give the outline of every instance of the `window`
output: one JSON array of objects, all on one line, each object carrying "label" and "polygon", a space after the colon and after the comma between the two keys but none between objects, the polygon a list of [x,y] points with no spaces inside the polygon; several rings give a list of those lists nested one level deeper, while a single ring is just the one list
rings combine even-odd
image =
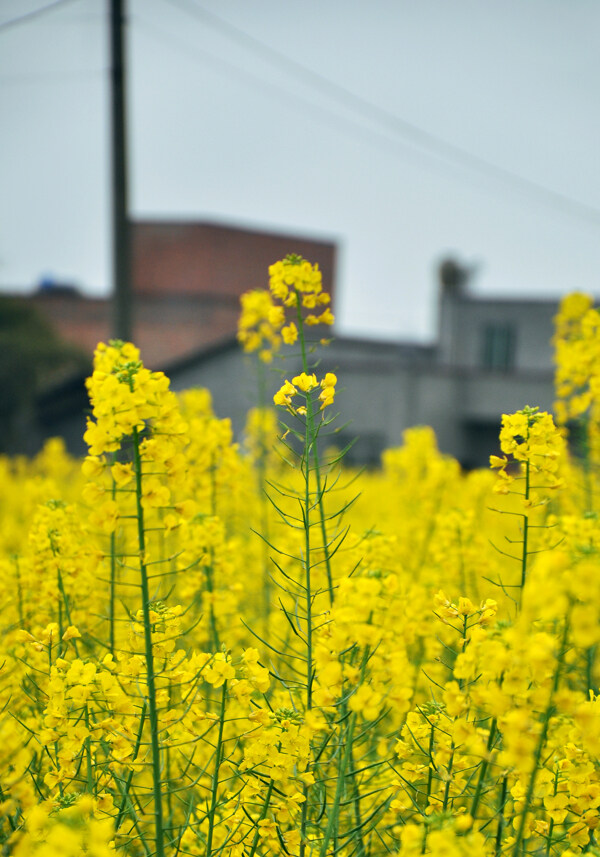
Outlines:
[{"label": "window", "polygon": [[515,342],[515,331],[513,325],[506,323],[495,323],[485,325],[483,335],[482,366],[487,369],[507,371],[514,368]]}]

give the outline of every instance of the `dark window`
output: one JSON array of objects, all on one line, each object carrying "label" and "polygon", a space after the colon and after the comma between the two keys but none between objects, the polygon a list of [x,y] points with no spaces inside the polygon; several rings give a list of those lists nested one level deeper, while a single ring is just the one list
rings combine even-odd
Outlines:
[{"label": "dark window", "polygon": [[479,468],[489,468],[489,454],[502,455],[499,444],[499,434],[501,427],[500,418],[496,420],[474,419],[465,420],[461,425],[463,440],[463,453],[460,457],[461,464],[466,471]]},{"label": "dark window", "polygon": [[511,324],[500,323],[496,324],[488,324],[484,327],[483,336],[482,363],[485,369],[500,370],[511,370],[514,366],[515,344],[515,330]]}]

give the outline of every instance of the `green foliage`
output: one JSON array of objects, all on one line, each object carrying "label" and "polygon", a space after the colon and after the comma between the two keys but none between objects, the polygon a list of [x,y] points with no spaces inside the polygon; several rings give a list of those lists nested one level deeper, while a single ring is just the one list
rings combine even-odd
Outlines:
[{"label": "green foliage", "polygon": [[6,452],[14,450],[21,427],[28,428],[33,416],[36,394],[45,388],[77,372],[86,372],[90,365],[89,359],[75,347],[63,341],[38,311],[25,300],[4,297],[0,297],[0,388],[2,392],[2,405],[0,409],[0,451]]}]

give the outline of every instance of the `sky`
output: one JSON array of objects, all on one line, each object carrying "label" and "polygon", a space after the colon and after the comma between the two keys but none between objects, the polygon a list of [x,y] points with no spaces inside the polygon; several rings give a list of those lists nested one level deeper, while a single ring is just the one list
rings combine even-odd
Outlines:
[{"label": "sky", "polygon": [[[430,342],[435,336],[437,263],[448,255],[477,268],[471,285],[476,294],[556,298],[573,289],[600,295],[600,113],[598,107],[600,4],[597,0],[227,0],[129,0],[127,30],[130,207],[131,217],[212,221],[334,240],[339,244],[337,332],[351,335]],[[109,199],[108,0],[0,0],[0,292],[33,291],[44,276],[75,284],[88,295],[107,295],[111,286]],[[45,14],[22,17],[47,6]]]}]

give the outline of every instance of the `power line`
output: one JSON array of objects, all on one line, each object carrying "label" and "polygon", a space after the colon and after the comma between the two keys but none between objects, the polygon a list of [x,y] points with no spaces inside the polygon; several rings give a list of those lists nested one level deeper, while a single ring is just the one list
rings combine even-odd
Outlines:
[{"label": "power line", "polygon": [[257,87],[269,97],[277,99],[282,105],[288,108],[293,103],[299,106],[305,113],[310,114],[320,122],[342,132],[347,139],[350,133],[356,139],[368,145],[383,146],[387,152],[393,156],[398,156],[398,147],[402,148],[405,156],[412,156],[420,166],[430,170],[443,170],[442,174],[447,176],[448,164],[438,160],[433,161],[427,152],[396,136],[391,136],[386,130],[363,124],[359,117],[334,114],[329,108],[319,105],[275,82],[266,80],[218,56],[196,46],[191,46],[181,39],[136,15],[134,19],[137,29],[164,44],[169,44],[180,54],[185,53],[193,60],[204,64],[256,91]]},{"label": "power line", "polygon": [[[486,176],[509,186],[561,211],[596,223],[600,221],[600,209],[575,199],[485,159],[413,124],[304,65],[202,7],[194,0],[165,0],[241,45],[272,65],[281,69],[318,92],[328,96],[339,105],[351,110],[360,117],[392,133],[398,142],[400,138],[423,153],[464,169]],[[0,24],[0,32],[30,22],[76,0],[55,0],[45,6]],[[233,70],[249,81],[253,78],[255,84],[289,98],[283,88],[267,82],[213,56],[212,62],[221,62],[229,73]],[[326,115],[330,123],[333,118],[326,111],[298,96],[294,96],[295,100],[302,102],[305,107]],[[350,120],[350,124],[364,134],[369,129],[357,125]],[[349,125],[348,118],[337,117],[337,121]]]},{"label": "power line", "polygon": [[[221,73],[233,78],[248,87],[258,88],[288,107],[294,101],[306,112],[313,114],[321,122],[335,128],[343,128],[345,135],[350,130],[354,137],[370,144],[388,144],[384,147],[396,157],[399,145],[405,153],[419,158],[421,168],[424,162],[426,169],[442,170],[444,175],[448,175],[448,168],[457,165],[411,141],[404,139],[399,135],[390,133],[388,129],[363,124],[364,117],[335,114],[330,110],[288,89],[285,85],[264,79],[229,61],[196,46],[192,46],[170,33],[137,16],[135,20],[137,28],[163,43],[171,43],[178,51],[182,50],[193,59],[210,65]],[[563,213],[581,215],[581,211],[573,211],[571,206],[562,205],[553,200],[553,208],[558,209]],[[592,216],[587,212],[586,219],[597,223],[600,219],[600,212],[592,208]],[[534,201],[548,205],[548,200],[536,196]],[[473,178],[474,170],[468,170],[466,176]],[[524,188],[518,188],[522,193]],[[508,188],[514,192],[515,188]],[[580,205],[574,201],[574,205]]]},{"label": "power line", "polygon": [[406,142],[390,137],[385,131],[361,124],[356,117],[340,116],[296,93],[290,91],[284,86],[269,80],[265,80],[233,63],[204,49],[199,50],[197,46],[191,46],[178,37],[137,16],[133,19],[137,29],[164,44],[170,44],[173,49],[185,53],[192,59],[217,69],[221,73],[255,89],[262,89],[269,97],[278,99],[280,103],[289,107],[293,101],[322,121],[334,126],[342,127],[345,133],[350,130],[372,142],[375,135],[380,142],[390,142],[396,145],[407,146]]},{"label": "power line", "polygon": [[69,3],[76,2],[76,0],[56,0],[44,6],[25,14],[0,23],[0,32],[25,24],[40,17],[44,16],[58,8]]},{"label": "power line", "polygon": [[194,0],[165,0],[241,45],[272,65],[282,69],[306,85],[318,89],[320,94],[326,93],[333,100],[347,108],[405,138],[418,148],[430,155],[434,155],[470,171],[485,175],[538,199],[548,205],[589,221],[600,222],[600,208],[587,204],[496,164],[421,128],[311,69],[202,7]]}]

